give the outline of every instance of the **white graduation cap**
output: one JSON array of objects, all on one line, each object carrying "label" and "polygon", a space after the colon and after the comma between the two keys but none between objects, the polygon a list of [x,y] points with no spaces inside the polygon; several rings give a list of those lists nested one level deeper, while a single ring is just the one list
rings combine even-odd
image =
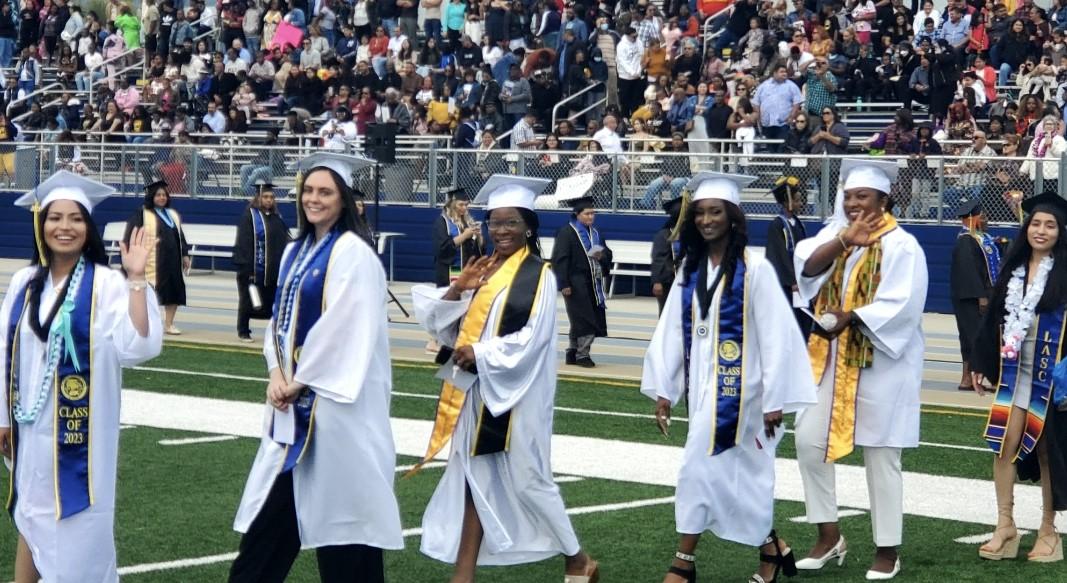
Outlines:
[{"label": "white graduation cap", "polygon": [[895,161],[874,160],[867,158],[851,158],[842,160],[841,169],[841,175],[844,179],[843,191],[858,188],[870,188],[886,194],[890,193],[893,184],[897,178],[899,167]]},{"label": "white graduation cap", "polygon": [[686,187],[691,195],[691,203],[707,199],[717,199],[727,201],[739,206],[741,201],[740,196],[742,189],[756,180],[754,176],[714,172],[699,172],[691,178]]},{"label": "white graduation cap", "polygon": [[14,204],[27,210],[38,210],[57,200],[72,200],[82,205],[87,211],[92,212],[93,208],[114,193],[116,189],[104,184],[65,170],[60,170],[33,189],[17,199]]},{"label": "white graduation cap", "polygon": [[489,211],[499,208],[512,207],[534,210],[536,197],[541,194],[552,184],[552,180],[539,178],[501,174],[494,174],[486,182],[478,193],[474,201],[475,204],[484,204]]},{"label": "white graduation cap", "polygon": [[296,163],[295,170],[306,176],[313,170],[317,168],[326,168],[335,171],[349,187],[353,188],[354,181],[353,176],[356,172],[363,168],[374,165],[375,161],[363,157],[329,152],[317,152],[306,157]]}]

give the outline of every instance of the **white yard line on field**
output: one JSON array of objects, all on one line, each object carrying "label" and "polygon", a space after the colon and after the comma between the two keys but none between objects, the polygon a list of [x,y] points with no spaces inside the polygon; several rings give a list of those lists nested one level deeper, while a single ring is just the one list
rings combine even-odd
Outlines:
[{"label": "white yard line on field", "polygon": [[171,446],[176,446],[209,443],[228,441],[239,439],[233,435],[215,435],[213,436],[208,436],[192,438],[176,439],[163,439],[158,441],[158,445]]},{"label": "white yard line on field", "polygon": [[[838,514],[838,519],[858,516],[862,516],[868,514],[866,511],[853,509],[839,509]],[[806,516],[798,516],[788,519],[792,522],[797,523],[807,523],[807,519]]]},{"label": "white yard line on field", "polygon": [[[267,383],[269,379],[256,377],[218,373],[189,371],[152,367],[133,367],[133,370],[179,375],[196,376],[234,380]],[[596,416],[644,419],[654,421],[655,417],[650,414],[593,410],[578,408],[555,406],[554,411],[561,412]],[[919,442],[920,446],[986,453],[990,451],[987,447],[972,446],[931,442]],[[436,400],[440,397],[436,395],[395,391],[391,394],[396,397]],[[674,417],[673,421],[688,422],[687,417]],[[793,433],[790,429],[786,433]]]}]

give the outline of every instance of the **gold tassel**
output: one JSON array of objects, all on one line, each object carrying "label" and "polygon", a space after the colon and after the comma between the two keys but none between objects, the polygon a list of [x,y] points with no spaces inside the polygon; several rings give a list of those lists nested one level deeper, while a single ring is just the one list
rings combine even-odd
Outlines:
[{"label": "gold tassel", "polygon": [[685,222],[688,209],[691,203],[689,190],[687,190],[682,193],[682,203],[679,212],[679,218],[668,237],[668,241],[676,241],[680,239],[681,233]]},{"label": "gold tassel", "polygon": [[41,266],[46,267],[48,266],[46,256],[44,252],[44,246],[43,235],[41,231],[39,217],[42,209],[39,201],[35,201],[32,206],[31,210],[33,214],[33,224],[35,243],[39,258],[39,262]]},{"label": "gold tassel", "polygon": [[303,232],[305,225],[306,218],[302,212],[300,212],[301,205],[303,178],[304,180],[303,172],[297,171],[295,178],[295,185],[294,198],[298,210],[297,214],[298,220],[298,232]]}]

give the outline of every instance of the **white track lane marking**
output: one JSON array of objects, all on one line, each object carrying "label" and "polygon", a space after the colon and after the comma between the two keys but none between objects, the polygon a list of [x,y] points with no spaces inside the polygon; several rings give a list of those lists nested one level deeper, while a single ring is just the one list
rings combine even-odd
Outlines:
[{"label": "white track lane marking", "polygon": [[239,438],[233,435],[215,435],[213,436],[208,436],[192,438],[174,439],[163,439],[158,441],[158,445],[169,446],[175,446],[231,441]]}]

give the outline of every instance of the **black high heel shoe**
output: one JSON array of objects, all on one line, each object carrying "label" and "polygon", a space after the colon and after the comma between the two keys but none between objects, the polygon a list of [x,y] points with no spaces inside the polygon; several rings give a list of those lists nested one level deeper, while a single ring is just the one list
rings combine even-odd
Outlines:
[{"label": "black high heel shoe", "polygon": [[687,570],[676,566],[672,564],[668,569],[668,574],[674,574],[684,578],[687,583],[696,583],[697,580],[696,575],[695,556],[686,554],[679,551],[674,555],[677,559],[691,564],[691,569]]},{"label": "black high heel shoe", "polygon": [[781,572],[787,577],[792,577],[796,576],[798,572],[795,560],[795,556],[791,548],[788,548],[783,552],[779,544],[779,539],[773,529],[763,544],[774,544],[775,554],[760,554],[760,563],[775,564],[774,574],[770,580],[765,580],[757,573],[750,577],[749,583],[775,583],[778,579],[779,572]]}]

